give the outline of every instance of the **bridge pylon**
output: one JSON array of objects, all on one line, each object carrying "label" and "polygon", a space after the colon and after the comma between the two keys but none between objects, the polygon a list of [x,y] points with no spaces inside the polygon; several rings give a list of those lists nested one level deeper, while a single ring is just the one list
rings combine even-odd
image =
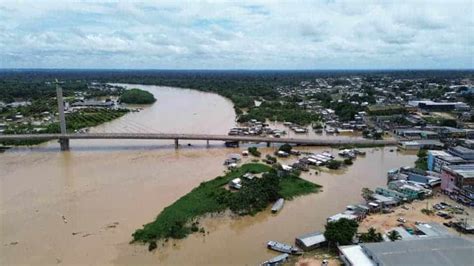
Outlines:
[{"label": "bridge pylon", "polygon": [[[58,105],[58,109],[60,126],[61,134],[64,135],[67,133],[66,126],[64,107],[63,94],[62,89],[57,80],[55,81],[56,85],[57,99]],[[66,151],[69,150],[69,139],[67,138],[60,138],[59,140],[60,146],[62,151]]]}]

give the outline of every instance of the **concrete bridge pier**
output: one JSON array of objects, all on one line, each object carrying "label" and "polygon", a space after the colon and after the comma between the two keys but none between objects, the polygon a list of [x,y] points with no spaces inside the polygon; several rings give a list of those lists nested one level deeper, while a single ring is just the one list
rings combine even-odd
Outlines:
[{"label": "concrete bridge pier", "polygon": [[206,140],[206,147],[209,148],[210,146],[209,140]]},{"label": "concrete bridge pier", "polygon": [[61,138],[59,139],[60,147],[61,151],[68,151],[70,147],[69,143],[69,139],[65,138]]},{"label": "concrete bridge pier", "polygon": [[266,142],[266,146],[269,147],[271,146],[271,143],[270,142]]},{"label": "concrete bridge pier", "polygon": [[178,149],[179,147],[179,139],[175,138],[174,141],[175,145],[175,149]]}]

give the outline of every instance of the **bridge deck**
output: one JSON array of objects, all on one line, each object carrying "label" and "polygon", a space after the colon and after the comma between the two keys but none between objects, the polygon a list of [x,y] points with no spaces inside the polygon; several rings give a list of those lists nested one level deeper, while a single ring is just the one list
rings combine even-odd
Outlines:
[{"label": "bridge deck", "polygon": [[397,144],[397,140],[375,140],[363,139],[343,138],[313,139],[291,138],[277,138],[269,137],[247,136],[210,135],[202,134],[179,134],[157,133],[85,133],[81,134],[36,134],[4,135],[0,135],[0,141],[7,140],[42,140],[65,139],[146,139],[150,140],[157,139],[164,139],[173,140],[177,139],[184,140],[198,140],[221,141],[233,141],[254,142],[287,143],[307,145],[321,145],[319,146],[330,145],[357,144],[368,145],[393,145]]}]

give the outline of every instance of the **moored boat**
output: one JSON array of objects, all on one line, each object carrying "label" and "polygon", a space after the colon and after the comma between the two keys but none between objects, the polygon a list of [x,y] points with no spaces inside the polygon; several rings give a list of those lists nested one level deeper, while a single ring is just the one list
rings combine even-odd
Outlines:
[{"label": "moored boat", "polygon": [[267,248],[280,252],[295,255],[301,255],[302,253],[302,252],[299,248],[286,244],[275,241],[268,241],[267,244]]},{"label": "moored boat", "polygon": [[279,211],[283,206],[284,202],[284,200],[285,199],[281,198],[277,200],[272,207],[272,212],[275,213]]},{"label": "moored boat", "polygon": [[288,259],[289,255],[285,253],[272,258],[266,261],[261,264],[263,266],[274,266],[279,265],[284,262]]}]

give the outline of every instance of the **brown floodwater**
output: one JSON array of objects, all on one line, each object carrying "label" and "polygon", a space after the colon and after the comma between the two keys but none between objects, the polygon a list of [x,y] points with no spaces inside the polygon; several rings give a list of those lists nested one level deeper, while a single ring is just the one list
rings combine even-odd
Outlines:
[{"label": "brown floodwater", "polygon": [[[146,246],[129,244],[133,232],[144,224],[152,221],[161,210],[202,182],[222,174],[225,169],[222,164],[228,154],[238,152],[238,149],[225,149],[219,141],[206,148],[203,141],[181,143],[183,147],[176,151],[170,141],[131,140],[75,140],[71,142],[72,151],[59,153],[59,145],[53,141],[30,148],[13,149],[0,155],[0,265],[13,265],[17,264],[38,265],[64,264],[69,265],[136,265],[149,264],[172,265],[254,265],[275,255],[265,248],[265,242],[271,239],[292,243],[296,236],[321,229],[327,217],[344,209],[346,205],[360,201],[360,191],[363,186],[372,187],[385,184],[386,171],[391,168],[412,164],[416,156],[403,154],[396,151],[390,153],[390,148],[366,149],[367,155],[356,160],[353,166],[345,170],[322,173],[318,175],[303,174],[304,178],[323,185],[323,192],[297,198],[287,203],[279,214],[273,215],[268,211],[250,217],[232,218],[228,215],[203,218],[202,223],[210,234],[194,234],[183,240],[169,242],[158,248],[156,252],[148,252]],[[157,102],[153,105],[144,107],[141,112],[133,113],[90,130],[96,132],[171,132],[224,134],[235,125],[235,116],[231,102],[217,95],[189,90],[151,86],[134,86],[149,90],[156,96]],[[331,150],[322,148],[299,148],[310,150]],[[263,148],[263,152],[271,152],[274,148]]]}]

